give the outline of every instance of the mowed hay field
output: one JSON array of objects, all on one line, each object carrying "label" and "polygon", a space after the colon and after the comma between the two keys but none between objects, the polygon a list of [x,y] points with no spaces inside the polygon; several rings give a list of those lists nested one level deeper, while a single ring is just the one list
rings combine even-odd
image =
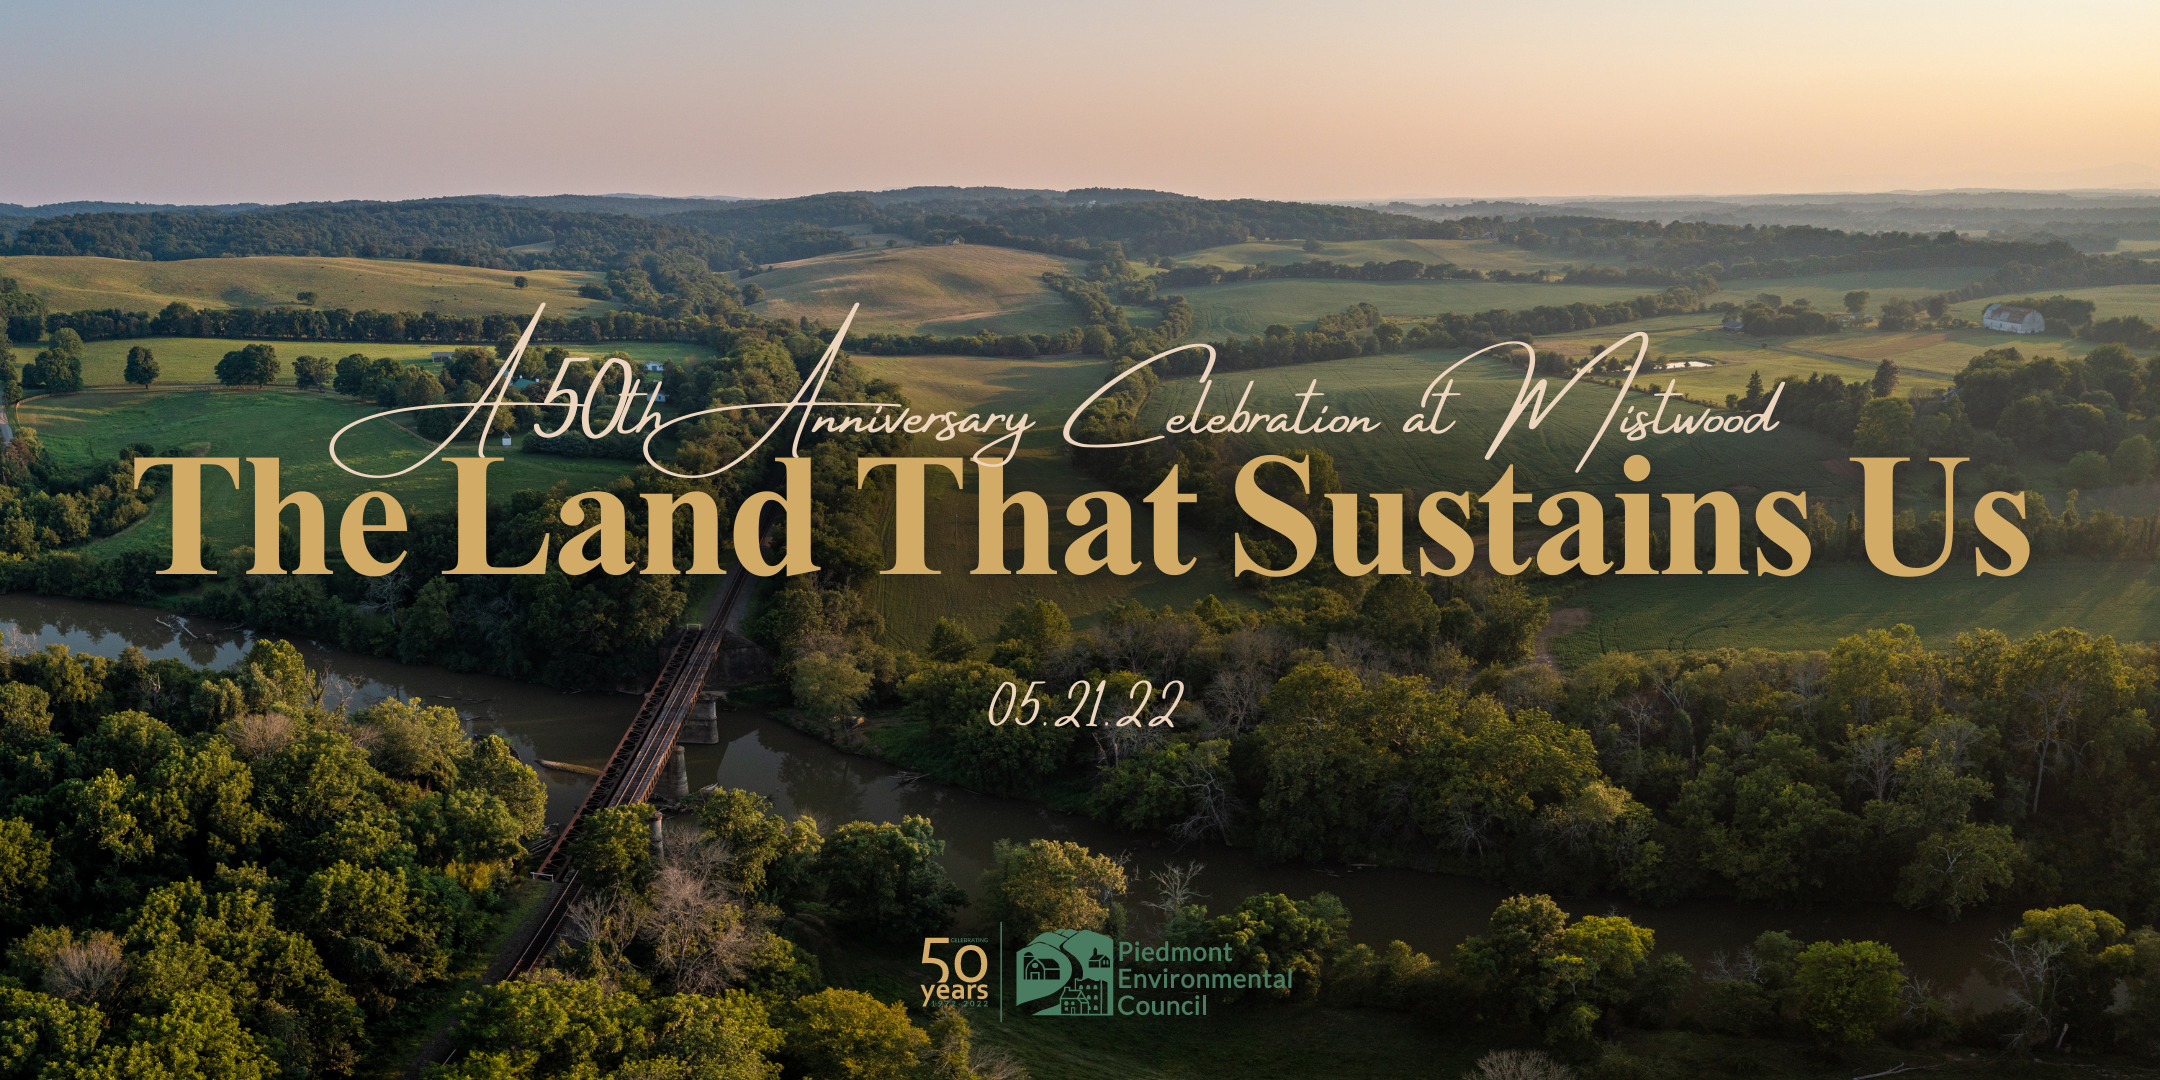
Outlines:
[{"label": "mowed hay field", "polygon": [[[1204,537],[1187,530],[1181,540],[1181,554],[1198,562],[1183,576],[1165,576],[1153,567],[1150,508],[1134,503],[1134,553],[1144,567],[1127,578],[1103,570],[1084,577],[1067,573],[1062,559],[1066,547],[1087,529],[1068,524],[1064,511],[1075,497],[1103,486],[1070,469],[1059,430],[1072,410],[1111,374],[1107,362],[1091,356],[1028,360],[939,356],[853,359],[862,372],[900,382],[917,412],[1028,413],[1034,425],[1004,477],[1007,497],[1024,490],[1041,494],[1049,508],[1051,564],[1057,575],[1019,575],[1024,535],[1018,510],[1006,517],[1006,563],[1013,575],[976,575],[979,470],[966,466],[967,489],[956,491],[950,473],[935,468],[928,474],[926,507],[927,561],[937,576],[878,575],[866,586],[896,641],[920,647],[939,616],[960,617],[979,638],[989,634],[1015,602],[1037,596],[1056,600],[1080,625],[1115,600],[1130,597],[1156,608],[1168,603],[1182,609],[1211,593],[1234,607],[1244,602],[1225,565],[1213,556]],[[927,433],[917,436],[908,453],[919,456],[969,458],[983,441],[966,435],[942,443]],[[889,514],[883,551],[893,551]]]},{"label": "mowed hay field", "polygon": [[544,302],[551,314],[570,315],[615,309],[615,304],[578,297],[578,285],[604,281],[602,273],[527,270],[528,288],[514,287],[515,272],[397,260],[301,257],[244,257],[152,262],[89,257],[16,256],[0,258],[0,276],[15,277],[25,290],[42,296],[52,310],[114,309],[155,312],[176,300],[198,308],[296,305],[298,292],[314,291],[316,308],[443,313],[461,315],[526,314]]},{"label": "mowed hay field", "polygon": [[[17,420],[37,432],[58,465],[69,470],[112,459],[124,445],[141,441],[157,450],[226,457],[277,457],[280,461],[280,486],[286,493],[306,489],[322,499],[333,544],[339,518],[349,501],[368,490],[388,491],[410,512],[450,512],[456,504],[454,467],[438,460],[396,479],[367,480],[339,469],[326,453],[330,437],[346,424],[376,411],[376,407],[324,394],[284,390],[191,390],[171,392],[97,392],[34,399],[17,406]],[[491,444],[490,453],[505,459],[489,469],[490,497],[499,502],[518,489],[545,489],[563,479],[584,489],[601,487],[631,467],[629,462],[530,455]],[[203,515],[205,536],[222,549],[252,543],[253,468],[243,467],[239,491],[220,469],[205,471]],[[339,442],[339,455],[357,470],[379,474],[397,471],[424,455],[433,445],[383,420],[358,427]],[[148,518],[120,534],[90,543],[85,550],[97,555],[135,547],[170,548],[171,512],[159,504]]]},{"label": "mowed hay field", "polygon": [[1604,264],[1625,265],[1618,260],[1605,260],[1552,250],[1531,250],[1488,239],[1410,239],[1347,241],[1323,241],[1319,253],[1305,252],[1302,239],[1259,241],[1215,247],[1174,256],[1179,264],[1195,266],[1213,265],[1227,270],[1263,263],[1279,266],[1318,258],[1345,264],[1384,263],[1406,259],[1429,264],[1448,263],[1475,269],[1517,271]]},{"label": "mowed hay field", "polygon": [[[1989,304],[2010,302],[2032,296],[2043,298],[2061,295],[2074,299],[2090,300],[2096,303],[2095,319],[2103,319],[2120,316],[2141,315],[2149,321],[2160,322],[2160,284],[2110,286],[2078,289],[2042,289],[2029,293],[1996,296],[1956,304],[1950,309],[1953,315],[1978,323]],[[2019,335],[2001,334],[1997,336],[2015,340]]]},{"label": "mowed hay field", "polygon": [[1553,638],[1551,652],[1564,667],[1578,666],[1602,652],[1690,648],[1828,649],[1840,637],[1903,623],[1912,625],[1932,648],[1948,648],[1957,634],[1976,628],[1998,629],[2016,638],[2068,625],[2127,641],[2160,640],[2160,566],[2149,562],[2037,561],[2012,578],[1976,577],[1969,561],[1921,578],[1891,578],[1865,563],[1817,564],[1791,579],[1752,576],[1606,579],[1589,585],[1555,606],[1588,608],[1585,628]]},{"label": "mowed hay field", "polygon": [[766,296],[751,309],[768,317],[807,318],[837,327],[852,305],[860,303],[855,330],[966,335],[986,327],[1000,333],[1055,333],[1079,323],[1073,307],[1039,280],[1044,271],[1072,271],[1079,263],[1038,253],[984,246],[942,245],[848,251],[787,264],[745,280],[764,288]]}]

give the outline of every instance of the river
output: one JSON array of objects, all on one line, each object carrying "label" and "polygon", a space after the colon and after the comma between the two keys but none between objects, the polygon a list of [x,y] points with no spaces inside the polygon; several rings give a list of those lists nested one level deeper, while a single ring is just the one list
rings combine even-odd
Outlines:
[{"label": "river", "polygon": [[[926,782],[896,783],[896,767],[833,749],[759,711],[722,713],[720,744],[685,748],[693,788],[712,783],[761,792],[787,817],[808,813],[826,828],[851,820],[895,821],[908,813],[930,817],[946,846],[942,863],[972,894],[997,839],[1051,838],[1082,843],[1097,852],[1129,855],[1134,891],[1127,902],[1137,916],[1154,894],[1145,874],[1169,864],[1205,863],[1196,886],[1218,913],[1256,892],[1280,892],[1302,899],[1324,890],[1343,898],[1353,915],[1353,938],[1379,946],[1397,938],[1438,959],[1484,926],[1487,915],[1511,890],[1467,878],[1397,869],[1344,872],[1265,862],[1251,849],[1209,845],[1179,846],[1160,838],[1122,834],[1082,817]],[[1702,970],[1716,951],[1735,951],[1765,929],[1784,929],[1806,939],[1873,939],[1892,945],[1916,974],[1983,1007],[2000,1000],[1987,958],[1994,936],[2016,920],[2012,910],[1973,911],[1953,925],[1887,904],[1785,911],[1723,901],[1694,901],[1662,909],[1601,897],[1564,899],[1573,914],[1623,914],[1656,931],[1659,948],[1678,950]],[[597,767],[603,764],[638,707],[638,697],[619,693],[566,694],[503,679],[369,658],[300,642],[309,663],[326,676],[328,701],[357,709],[390,695],[457,707],[475,733],[503,735],[529,764],[542,759]],[[144,607],[0,594],[0,626],[13,648],[62,644],[75,651],[114,657],[130,643],[150,656],[224,668],[244,655],[250,639],[242,632],[201,641],[180,630],[177,618]],[[544,770],[551,823],[567,818],[586,794],[591,781],[575,774]]]}]

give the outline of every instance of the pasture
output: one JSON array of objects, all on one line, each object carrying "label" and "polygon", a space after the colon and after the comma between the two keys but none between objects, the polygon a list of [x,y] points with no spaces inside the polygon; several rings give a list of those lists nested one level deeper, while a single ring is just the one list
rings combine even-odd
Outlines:
[{"label": "pasture", "polygon": [[1992,267],[1950,267],[1940,268],[1861,270],[1782,278],[1723,280],[1717,299],[1743,303],[1763,293],[1778,295],[1786,304],[1804,299],[1817,309],[1826,312],[1842,312],[1845,293],[1861,289],[1870,292],[1869,311],[1871,315],[1885,299],[1909,299],[1917,301],[1984,278],[1994,271]]},{"label": "pasture", "polygon": [[[2060,294],[2070,298],[2091,300],[2096,303],[2095,319],[2103,319],[2119,316],[2140,315],[2151,321],[2160,322],[2160,284],[2097,287],[2080,289],[2041,289],[2028,293],[1989,297],[1952,305],[1951,314],[1977,323],[1986,307],[1994,303],[2008,302],[2031,295],[2049,297]],[[2018,335],[1996,334],[1997,338],[2014,339]]]},{"label": "pasture", "polygon": [[1840,637],[1903,623],[1912,625],[1931,648],[1948,648],[1957,634],[1976,627],[1997,629],[2016,638],[2066,625],[2128,641],[2160,640],[2160,567],[2148,562],[2036,561],[2013,578],[1975,577],[1971,565],[1950,565],[1924,578],[1893,578],[1864,563],[1813,565],[1793,579],[1761,577],[1606,578],[1589,585],[1554,606],[1588,608],[1589,620],[1583,629],[1552,638],[1551,651],[1564,667],[1577,667],[1602,652],[1690,648],[1828,649]]},{"label": "pasture", "polygon": [[807,318],[837,327],[853,303],[863,305],[855,324],[857,330],[965,335],[986,327],[1000,333],[1057,333],[1080,321],[1071,305],[1039,280],[1045,271],[1068,271],[1079,265],[1072,260],[1005,248],[962,245],[857,249],[785,264],[745,280],[764,289],[766,297],[751,309],[768,317]]},{"label": "pasture", "polygon": [[[16,277],[25,290],[43,296],[51,310],[114,309],[155,312],[176,301],[199,308],[297,306],[473,315],[504,313],[527,314],[544,301],[552,314],[567,315],[613,310],[619,305],[578,297],[578,285],[604,281],[602,273],[527,270],[528,288],[514,288],[515,272],[401,260],[273,256],[152,262],[77,256],[0,256],[0,276]],[[298,292],[316,292],[313,305],[298,305]]]},{"label": "pasture", "polygon": [[1262,334],[1269,325],[1282,324],[1297,329],[1311,329],[1318,317],[1365,301],[1376,305],[1391,319],[1423,319],[1446,312],[1474,312],[1498,308],[1518,310],[1544,305],[1564,305],[1577,302],[1604,303],[1658,291],[1630,285],[1575,285],[1433,280],[1374,282],[1347,280],[1275,279],[1171,290],[1185,296],[1196,314],[1195,340],[1218,341],[1230,335],[1247,336]]},{"label": "pasture", "polygon": [[[173,384],[216,382],[214,367],[226,353],[258,342],[252,339],[195,338],[141,338],[85,342],[82,355],[85,387],[123,387],[126,356],[133,346],[150,348],[161,370],[153,390]],[[432,352],[448,350],[456,346],[419,343],[314,342],[269,341],[282,365],[278,382],[290,386],[293,380],[292,360],[300,355],[326,356],[334,360],[358,352],[373,356],[393,357],[408,363],[427,360]],[[33,356],[32,347],[17,346],[18,361],[27,361]]]},{"label": "pasture", "polygon": [[[1394,282],[1294,279],[1274,279],[1177,290],[1195,307],[1197,340],[1219,340],[1227,335],[1253,336],[1276,322],[1298,329],[1310,328],[1319,316],[1362,302],[1372,302],[1393,319],[1422,319],[1446,312],[1474,312],[1495,309],[1519,310],[1576,303],[1607,303],[1661,291],[1655,286],[1626,284],[1606,285],[1513,283],[1440,280]],[[1867,271],[1727,283],[1716,298],[1739,302],[1768,291],[1789,302],[1803,297],[1824,310],[1841,310],[1846,291],[1869,289],[1875,303],[1894,298],[1920,299],[1985,275],[1987,271],[1955,268],[1944,270]],[[1697,320],[1714,326],[1718,320],[1705,315]]]},{"label": "pasture", "polygon": [[[226,353],[257,342],[257,339],[169,338],[118,339],[86,342],[83,350],[83,379],[87,388],[123,387],[126,356],[133,346],[150,347],[161,369],[152,390],[159,390],[181,383],[211,383],[216,381],[213,369]],[[333,360],[357,353],[372,357],[391,357],[407,363],[426,362],[434,351],[451,351],[460,346],[436,343],[341,342],[341,341],[268,341],[282,364],[278,384],[290,386],[293,381],[292,360],[299,356],[322,356]],[[528,347],[537,351],[551,344],[560,344],[574,355],[605,356],[620,351],[636,362],[710,359],[709,347],[681,342],[536,343]],[[19,364],[35,355],[32,347],[16,346]]]},{"label": "pasture", "polygon": [[[456,504],[453,467],[437,461],[396,479],[368,480],[344,472],[328,458],[327,445],[333,432],[377,408],[331,395],[287,390],[99,391],[26,401],[15,410],[22,426],[35,429],[57,465],[73,469],[112,459],[127,443],[142,442],[161,452],[230,457],[278,457],[281,487],[286,492],[309,490],[322,499],[332,540],[345,504],[367,490],[389,491],[410,512],[450,513]],[[525,454],[491,444],[489,453],[505,459],[490,469],[490,493],[499,501],[518,489],[545,489],[562,480],[584,489],[602,486],[631,467],[629,462]],[[240,491],[217,469],[205,473],[203,509],[204,535],[220,549],[252,543],[253,470],[244,466]],[[356,428],[339,443],[340,456],[357,470],[378,474],[392,472],[423,456],[433,445],[406,431],[381,421]],[[85,546],[92,555],[139,547],[169,549],[171,514],[162,504],[134,527]]]},{"label": "pasture", "polygon": [[[1575,363],[1592,356],[1627,333],[1642,329],[1650,334],[1649,357],[1639,381],[1661,389],[1671,380],[1681,394],[1720,402],[1728,394],[1743,394],[1750,374],[1759,372],[1768,386],[1784,378],[1803,382],[1811,373],[1835,374],[1849,382],[1870,380],[1882,358],[1892,358],[1901,366],[1899,390],[1947,388],[1968,358],[1990,346],[1951,340],[1972,337],[1976,332],[1883,333],[1859,330],[1806,337],[1761,339],[1719,329],[1714,316],[1682,316],[1545,337],[1536,342],[1542,359],[1549,352]],[[1710,367],[1681,367],[1656,373],[1649,369],[1661,359],[1675,365],[1702,363]]]},{"label": "pasture", "polygon": [[1213,265],[1227,270],[1265,263],[1278,266],[1320,258],[1347,265],[1408,259],[1428,264],[1449,263],[1473,269],[1518,271],[1619,263],[1550,249],[1534,251],[1488,239],[1407,239],[1323,242],[1320,253],[1304,252],[1302,239],[1256,241],[1215,247],[1173,256],[1179,264],[1195,266]]}]

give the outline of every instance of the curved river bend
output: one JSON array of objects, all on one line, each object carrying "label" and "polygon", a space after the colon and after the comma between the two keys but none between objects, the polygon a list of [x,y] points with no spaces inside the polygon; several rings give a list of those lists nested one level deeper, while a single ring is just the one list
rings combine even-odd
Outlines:
[{"label": "curved river bend", "polygon": [[[1148,893],[1144,874],[1169,863],[1204,862],[1198,888],[1218,913],[1254,892],[1282,892],[1301,899],[1321,890],[1341,896],[1353,914],[1353,938],[1379,946],[1398,938],[1439,960],[1467,936],[1483,931],[1487,915],[1510,890],[1465,878],[1392,868],[1342,874],[1301,865],[1265,863],[1252,849],[1174,844],[1164,839],[1119,833],[1085,818],[926,782],[896,784],[900,769],[877,761],[843,753],[758,712],[722,713],[720,744],[686,747],[692,787],[712,783],[762,792],[785,817],[808,812],[825,827],[851,820],[895,821],[908,813],[930,817],[947,848],[941,862],[972,894],[996,839],[1054,838],[1129,857],[1136,890],[1126,903],[1137,916]],[[1984,1007],[2001,1000],[1987,958],[1994,935],[2015,922],[2015,912],[1987,909],[1950,925],[1889,905],[1781,911],[1721,901],[1693,901],[1668,908],[1651,908],[1619,898],[1574,898],[1562,902],[1574,914],[1618,912],[1656,930],[1659,947],[1679,950],[1702,970],[1715,951],[1735,951],[1763,930],[1785,929],[1803,938],[1874,939],[1890,944],[1917,974]],[[636,710],[638,697],[619,693],[565,694],[508,680],[362,657],[302,641],[307,660],[327,677],[329,701],[359,709],[390,694],[458,708],[474,732],[503,735],[529,764],[544,759],[596,767],[603,764]],[[14,646],[64,644],[74,651],[113,656],[132,643],[151,656],[222,668],[242,657],[251,638],[240,632],[201,641],[177,629],[180,620],[144,607],[0,594],[0,624]],[[589,778],[544,769],[551,823],[562,821],[586,795]]]}]

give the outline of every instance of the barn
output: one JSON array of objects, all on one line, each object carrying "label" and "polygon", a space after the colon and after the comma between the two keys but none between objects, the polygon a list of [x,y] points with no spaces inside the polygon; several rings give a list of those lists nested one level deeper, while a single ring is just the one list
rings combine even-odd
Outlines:
[{"label": "barn", "polygon": [[1989,330],[2022,334],[2042,333],[2045,328],[2045,318],[2041,313],[2033,309],[2002,304],[1992,304],[1985,309],[1982,316],[1982,326]]}]

